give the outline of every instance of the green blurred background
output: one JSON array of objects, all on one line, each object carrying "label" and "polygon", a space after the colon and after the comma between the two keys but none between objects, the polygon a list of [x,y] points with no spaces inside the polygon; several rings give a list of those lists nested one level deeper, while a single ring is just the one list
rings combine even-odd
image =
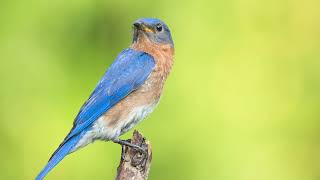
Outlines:
[{"label": "green blurred background", "polygon": [[[226,180],[319,180],[320,176],[320,26],[320,1],[316,0],[192,0],[180,1],[164,0],[160,1],[56,0],[1,0],[0,5],[0,142],[0,179],[33,179],[45,164],[52,153],[70,129],[75,115],[109,65],[120,51],[129,46],[131,39],[131,23],[136,19],[142,17],[157,17],[163,20],[170,26],[174,40],[176,49],[174,68],[167,82],[164,95],[159,106],[151,116],[137,127],[152,143],[154,156],[150,176],[152,180],[180,179],[185,180],[205,179]],[[111,143],[97,142],[67,157],[48,175],[47,179],[114,179],[120,156],[120,146]],[[128,139],[131,135],[132,131],[123,137]]]}]

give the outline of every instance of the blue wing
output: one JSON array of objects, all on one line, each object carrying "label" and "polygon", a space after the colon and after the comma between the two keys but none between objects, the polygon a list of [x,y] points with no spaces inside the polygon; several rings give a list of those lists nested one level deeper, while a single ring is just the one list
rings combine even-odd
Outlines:
[{"label": "blue wing", "polygon": [[66,141],[71,137],[79,133],[83,130],[89,126],[103,114],[130,93],[135,90],[144,83],[151,73],[155,66],[155,62],[153,58],[149,54],[131,49],[127,49],[120,53],[120,54],[102,78],[93,92],[85,103],[80,110],[74,122],[74,127],[65,140]]},{"label": "blue wing", "polygon": [[147,79],[155,67],[155,62],[152,56],[144,52],[137,51],[129,48],[121,52],[114,62],[104,75],[89,98],[80,109],[80,111],[74,121],[73,127],[70,132],[58,148],[53,154],[48,163],[40,173],[36,179],[40,180],[68,154],[81,138],[83,132],[90,128],[90,125],[118,102],[124,98],[133,91],[140,87]]}]

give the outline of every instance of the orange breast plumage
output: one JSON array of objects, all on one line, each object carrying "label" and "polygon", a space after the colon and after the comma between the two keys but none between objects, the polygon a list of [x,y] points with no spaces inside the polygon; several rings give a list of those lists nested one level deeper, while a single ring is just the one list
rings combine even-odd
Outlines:
[{"label": "orange breast plumage", "polygon": [[165,81],[172,67],[173,49],[171,46],[164,45],[160,47],[155,45],[151,45],[148,40],[143,40],[137,44],[133,44],[132,48],[139,51],[143,51],[148,53],[154,58],[156,65],[153,71],[143,85],[123,99],[99,118],[93,125],[91,129],[85,134],[73,149],[73,151],[85,146],[97,139],[104,140],[114,140],[124,133],[128,131],[145,118],[154,110],[160,99]]}]

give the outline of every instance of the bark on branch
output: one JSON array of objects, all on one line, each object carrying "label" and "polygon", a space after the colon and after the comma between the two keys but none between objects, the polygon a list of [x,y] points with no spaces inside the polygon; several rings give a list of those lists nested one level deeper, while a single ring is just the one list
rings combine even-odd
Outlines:
[{"label": "bark on branch", "polygon": [[129,141],[134,144],[139,146],[142,147],[147,150],[147,154],[144,154],[132,148],[123,145],[120,163],[118,167],[117,172],[116,180],[147,180],[150,168],[152,157],[152,152],[150,142],[145,139],[139,132],[135,130],[132,137]]}]

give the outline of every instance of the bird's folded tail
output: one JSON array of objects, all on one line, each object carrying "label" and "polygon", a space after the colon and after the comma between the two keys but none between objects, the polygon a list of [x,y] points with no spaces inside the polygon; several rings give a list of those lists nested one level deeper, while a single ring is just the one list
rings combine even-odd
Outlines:
[{"label": "bird's folded tail", "polygon": [[35,179],[36,180],[41,180],[57,165],[64,157],[70,153],[75,145],[79,142],[80,138],[80,134],[71,138],[67,141],[60,145],[59,147],[54,153],[47,164],[38,175]]}]

